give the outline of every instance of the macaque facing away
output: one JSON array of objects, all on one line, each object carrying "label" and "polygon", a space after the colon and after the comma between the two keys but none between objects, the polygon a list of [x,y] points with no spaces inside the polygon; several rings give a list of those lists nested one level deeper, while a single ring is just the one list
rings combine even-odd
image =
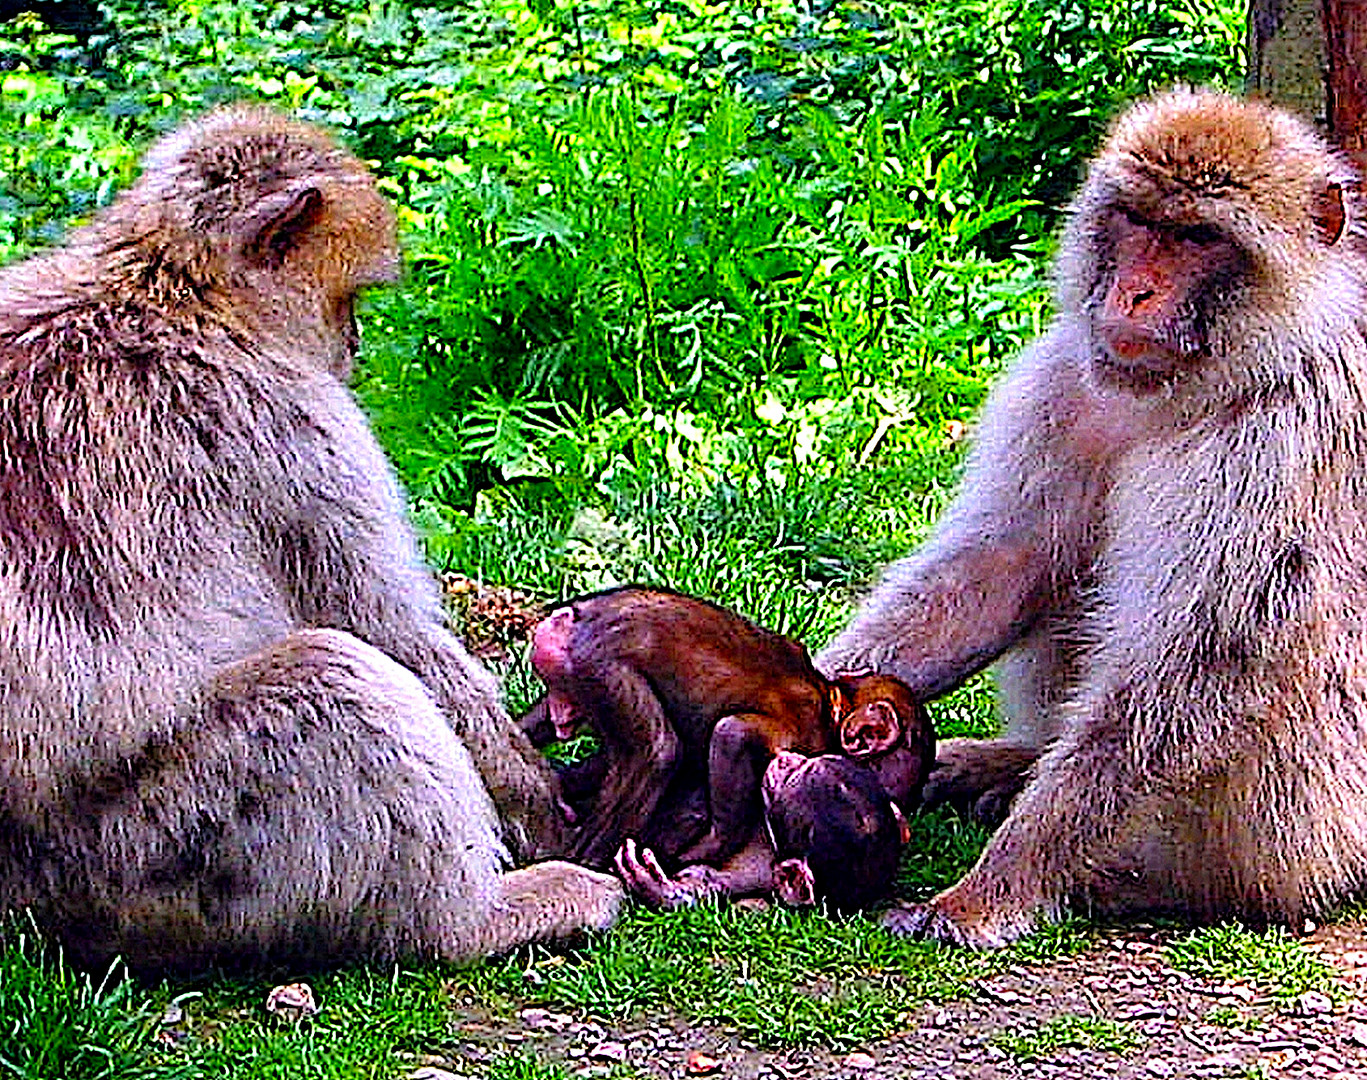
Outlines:
[{"label": "macaque facing away", "polygon": [[1071,908],[1105,912],[1170,910],[1205,920],[1236,917],[1294,926],[1361,892],[1367,880],[1367,244],[1359,177],[1306,123],[1268,106],[1210,92],[1178,91],[1138,104],[1116,121],[1071,209],[1056,268],[1058,314],[1046,334],[1015,361],[988,401],[959,494],[924,547],[889,570],[851,625],[817,659],[826,671],[862,667],[899,675],[920,701],[948,690],[997,657],[1008,729],[1000,740],[945,742],[926,794],[1010,810],[970,874],[928,903],[890,913],[893,928],[978,947],[1006,944]]},{"label": "macaque facing away", "polygon": [[[829,763],[801,785],[803,805],[829,807],[832,814],[895,820],[892,801],[915,806],[934,748],[926,715],[897,680],[882,676],[857,676],[827,681],[814,670],[804,647],[715,605],[665,590],[628,587],[574,600],[553,612],[536,628],[531,661],[549,689],[545,698],[523,719],[524,730],[567,735],[579,721],[590,723],[604,746],[588,784],[573,769],[566,774],[566,791],[581,826],[571,852],[591,866],[606,866],[627,838],[640,842],[670,863],[730,868],[738,892],[740,883],[768,870],[773,853],[763,828],[762,778],[775,755],[784,750],[808,756],[846,753],[842,761],[870,782],[834,784],[827,777],[850,770]],[[648,863],[627,871],[628,881],[658,876]]]},{"label": "macaque facing away", "polygon": [[0,913],[27,909],[75,962],[104,971],[115,955],[145,974],[427,958],[459,961],[612,923],[625,894],[616,878],[557,861],[509,871],[508,845],[529,856],[556,849],[558,822],[550,770],[504,713],[495,682],[446,628],[432,575],[422,564],[395,478],[346,384],[358,339],[352,304],[358,290],[394,279],[399,264],[393,216],[364,165],[321,131],[264,108],[232,107],[184,125],[148,152],[138,181],[60,246],[0,271]]}]

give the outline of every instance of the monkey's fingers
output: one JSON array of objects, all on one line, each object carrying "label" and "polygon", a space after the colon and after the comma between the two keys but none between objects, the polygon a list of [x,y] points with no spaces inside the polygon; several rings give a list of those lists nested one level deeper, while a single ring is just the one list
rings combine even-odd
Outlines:
[{"label": "monkey's fingers", "polygon": [[941,907],[937,899],[928,904],[902,904],[884,911],[879,919],[880,925],[895,934],[946,943],[976,950],[999,948],[1014,942],[1034,928],[1034,920],[1027,918],[995,918],[988,912],[976,918],[963,913],[951,914]]},{"label": "monkey's fingers", "polygon": [[650,849],[639,846],[634,838],[628,837],[614,855],[613,864],[618,874],[633,894],[647,898],[659,891],[668,880]]},{"label": "monkey's fingers", "polygon": [[901,904],[883,912],[878,919],[879,925],[896,935],[903,936],[924,937],[928,926],[933,916],[932,908],[924,904]]},{"label": "monkey's fingers", "polygon": [[693,892],[668,876],[651,849],[637,844],[634,839],[628,838],[619,850],[614,860],[618,872],[632,893],[653,906],[665,909],[671,909],[692,903],[696,898]]},{"label": "monkey's fingers", "polygon": [[576,812],[563,797],[557,797],[556,802],[557,809],[566,824],[572,826],[578,824],[578,816]]}]

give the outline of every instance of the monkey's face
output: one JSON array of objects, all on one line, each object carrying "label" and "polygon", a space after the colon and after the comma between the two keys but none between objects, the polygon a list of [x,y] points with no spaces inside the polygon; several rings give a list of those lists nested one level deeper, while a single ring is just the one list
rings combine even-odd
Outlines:
[{"label": "monkey's face", "polygon": [[1248,259],[1237,243],[1216,226],[1196,221],[1173,221],[1120,204],[1107,208],[1097,225],[1096,237],[1102,256],[1089,302],[1101,365],[1139,384],[1161,381],[1201,363],[1212,347],[1211,331],[1218,311],[1249,272]]},{"label": "monkey's face", "polygon": [[357,293],[368,286],[392,283],[398,276],[399,256],[393,212],[365,174],[322,184],[322,208],[311,229],[281,261],[277,272],[282,290],[302,282],[320,297],[322,324],[332,344],[329,368],[342,379],[349,374],[360,344],[359,326],[354,312]]},{"label": "monkey's face", "polygon": [[825,899],[837,908],[857,908],[885,895],[892,885],[903,840],[902,826],[891,801],[869,770],[837,754],[810,757],[786,751],[778,753],[765,771],[762,787],[766,824],[775,853],[775,891],[786,904],[804,906]]}]

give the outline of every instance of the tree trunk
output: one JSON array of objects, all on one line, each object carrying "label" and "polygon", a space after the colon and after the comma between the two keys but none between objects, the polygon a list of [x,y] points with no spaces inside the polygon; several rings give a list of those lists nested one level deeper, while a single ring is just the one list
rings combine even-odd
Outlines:
[{"label": "tree trunk", "polygon": [[1326,7],[1335,0],[1250,0],[1248,46],[1249,59],[1248,88],[1250,92],[1293,110],[1323,126],[1328,122],[1326,83],[1327,54],[1323,21]]},{"label": "tree trunk", "polygon": [[1354,160],[1361,171],[1367,166],[1367,0],[1323,0],[1327,63],[1327,112],[1329,131]]}]

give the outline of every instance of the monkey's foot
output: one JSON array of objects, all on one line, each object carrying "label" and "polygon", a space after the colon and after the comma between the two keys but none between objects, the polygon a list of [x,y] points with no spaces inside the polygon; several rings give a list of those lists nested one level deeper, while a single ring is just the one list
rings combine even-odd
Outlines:
[{"label": "monkey's foot", "polygon": [[564,940],[586,930],[605,930],[617,922],[625,896],[622,886],[613,876],[561,861],[548,861],[504,874],[485,931],[482,951],[490,954],[503,952],[526,943]]},{"label": "monkey's foot", "polygon": [[671,877],[665,873],[652,850],[637,844],[634,839],[628,838],[616,854],[614,864],[623,881],[631,893],[655,907],[669,909],[692,905],[702,898],[722,891],[711,867],[697,865],[683,868],[677,876]]},{"label": "monkey's foot", "polygon": [[1035,919],[1027,914],[1004,915],[983,911],[971,913],[963,910],[954,911],[949,904],[942,902],[948,894],[943,894],[927,904],[905,904],[886,910],[878,921],[884,928],[895,934],[942,942],[977,950],[1005,947],[1035,929]]},{"label": "monkey's foot", "polygon": [[951,739],[939,742],[935,763],[922,791],[922,802],[925,807],[948,804],[982,824],[995,828],[1004,820],[1016,795],[1022,790],[1039,755],[1037,748],[996,740]]}]

